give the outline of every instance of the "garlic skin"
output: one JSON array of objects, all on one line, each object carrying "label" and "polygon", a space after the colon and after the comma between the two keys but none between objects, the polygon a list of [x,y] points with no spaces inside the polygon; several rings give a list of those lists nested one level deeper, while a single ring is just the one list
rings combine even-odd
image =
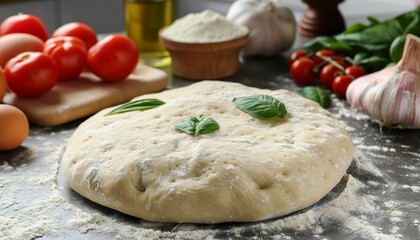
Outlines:
[{"label": "garlic skin", "polygon": [[297,24],[293,13],[289,8],[281,5],[276,0],[237,0],[229,8],[226,18],[234,23],[246,26],[250,31],[248,41],[242,50],[242,54],[246,56],[258,55],[263,56],[271,56],[280,52],[290,49],[295,41]]},{"label": "garlic skin", "polygon": [[403,56],[399,63],[395,66],[386,68],[382,70],[356,79],[349,86],[346,93],[346,97],[351,106],[365,113],[382,125],[389,127],[412,128],[420,128],[420,59],[417,57],[420,56],[420,39],[412,35],[408,35],[406,41]]}]

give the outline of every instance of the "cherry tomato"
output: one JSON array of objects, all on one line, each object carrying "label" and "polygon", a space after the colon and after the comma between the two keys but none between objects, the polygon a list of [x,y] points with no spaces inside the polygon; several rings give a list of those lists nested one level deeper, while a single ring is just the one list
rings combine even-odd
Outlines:
[{"label": "cherry tomato", "polygon": [[338,95],[342,97],[344,97],[346,96],[346,92],[348,87],[353,80],[354,79],[352,76],[348,75],[343,75],[335,78],[334,79],[332,84],[332,88],[334,92]]},{"label": "cherry tomato", "polygon": [[19,96],[24,97],[37,97],[49,91],[54,86],[57,81],[58,75],[58,71],[52,58],[44,53],[38,52],[24,52],[9,60],[4,69],[9,89],[14,92]]},{"label": "cherry tomato", "polygon": [[317,65],[321,64],[324,60],[321,58],[317,56],[320,56],[330,58],[338,56],[340,56],[340,52],[339,54],[338,52],[326,49],[322,49],[322,50],[317,51],[314,56],[311,57],[311,58],[315,63]]},{"label": "cherry tomato", "polygon": [[134,71],[138,61],[138,51],[134,41],[127,37],[122,35],[114,34],[106,37],[93,46],[88,51],[87,60],[89,69],[103,80],[111,82],[114,81],[121,81]]},{"label": "cherry tomato", "polygon": [[73,23],[68,23],[63,25],[57,29],[56,29],[52,35],[52,37],[63,36],[71,36],[80,38],[85,44],[87,49],[88,49],[97,43],[97,37],[95,31],[87,25],[83,23],[77,22],[71,22]]},{"label": "cherry tomato", "polygon": [[7,18],[1,23],[0,28],[0,34],[1,36],[12,33],[25,33],[33,35],[39,38],[43,41],[46,41],[48,38],[48,33],[46,28],[43,22],[36,16],[28,14],[17,14]]},{"label": "cherry tomato", "polygon": [[362,76],[366,74],[365,70],[362,67],[353,65],[354,66],[350,66],[345,69],[345,73],[354,77],[355,78],[361,77]]},{"label": "cherry tomato", "polygon": [[301,84],[308,84],[316,78],[316,76],[314,72],[315,64],[313,61],[308,58],[304,57],[299,59],[294,62],[293,63],[290,69],[290,72],[296,83]]},{"label": "cherry tomato", "polygon": [[[321,70],[320,74],[320,78],[321,82],[325,87],[330,88],[332,87],[332,83],[336,76],[343,75],[343,71],[335,66],[331,63],[326,64]],[[336,61],[334,62],[336,63],[344,68],[345,66],[345,62],[341,60]]]},{"label": "cherry tomato", "polygon": [[289,57],[288,62],[289,66],[291,66],[293,62],[300,58],[305,57],[308,55],[308,52],[304,50],[296,50],[298,51],[294,51]]},{"label": "cherry tomato", "polygon": [[86,65],[86,60],[87,52],[86,47],[83,41],[76,37],[72,37],[68,36],[66,37],[54,37],[47,40],[44,45],[44,52],[51,57],[54,61],[59,72],[58,79],[60,81],[72,80],[79,76],[81,72],[82,72]]}]

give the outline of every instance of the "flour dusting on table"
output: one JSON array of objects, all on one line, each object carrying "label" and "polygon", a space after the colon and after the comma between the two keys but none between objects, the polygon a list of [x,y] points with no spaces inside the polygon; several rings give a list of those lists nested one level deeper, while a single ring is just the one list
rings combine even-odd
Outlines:
[{"label": "flour dusting on table", "polygon": [[[420,232],[420,219],[417,215],[412,222],[404,222],[403,218],[408,209],[419,209],[418,205],[393,200],[379,201],[388,197],[386,189],[380,194],[369,194],[376,189],[399,188],[415,197],[419,197],[420,185],[404,183],[400,186],[387,180],[393,172],[383,171],[380,165],[371,159],[388,159],[397,150],[385,146],[367,145],[362,133],[350,125],[347,129],[353,137],[355,145],[358,150],[348,175],[343,179],[344,188],[328,199],[304,210],[284,217],[255,223],[230,223],[216,226],[208,225],[153,223],[130,218],[129,220],[114,215],[110,216],[92,207],[80,206],[74,203],[83,203],[78,200],[70,201],[64,197],[61,190],[66,187],[56,183],[59,169],[59,163],[65,144],[72,132],[67,130],[49,133],[41,128],[37,139],[28,138],[26,155],[14,157],[28,159],[23,163],[16,166],[7,161],[0,165],[0,238],[5,240],[42,238],[59,239],[71,236],[77,239],[85,239],[93,236],[117,239],[165,239],[169,238],[184,239],[222,239],[226,238],[237,239],[253,235],[255,239],[307,239],[307,235],[314,239],[335,239],[325,237],[331,226],[348,239],[356,239],[355,236],[362,236],[366,239],[404,239],[400,232],[407,226],[413,227]],[[336,116],[339,120],[354,119],[362,124],[367,124],[365,116],[347,108],[341,100],[333,99],[334,106],[338,109]],[[400,167],[410,176],[418,176],[420,156],[408,146],[405,152],[412,152],[416,165],[402,163]],[[372,216],[379,211],[384,211],[387,215],[382,219],[377,219],[381,224],[372,223]],[[60,138],[60,142],[50,142],[50,134]],[[36,161],[36,169],[29,168]],[[35,142],[44,142],[41,146],[32,143]],[[380,227],[384,222],[386,227]],[[364,128],[372,127],[365,125]]]}]

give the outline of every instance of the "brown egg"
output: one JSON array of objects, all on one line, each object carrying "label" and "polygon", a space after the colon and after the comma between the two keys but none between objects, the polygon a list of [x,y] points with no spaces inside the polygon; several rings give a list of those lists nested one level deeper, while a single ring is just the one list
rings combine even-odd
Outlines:
[{"label": "brown egg", "polygon": [[29,131],[29,125],[28,120],[26,116],[22,111],[17,108],[13,106],[4,104],[0,104],[0,150],[11,150],[16,148],[20,146],[24,142],[28,135]]},{"label": "brown egg", "polygon": [[43,52],[43,45],[44,45],[43,41],[36,37],[32,35],[24,33],[12,33],[0,37],[0,66],[4,67],[8,61],[12,58],[16,56],[20,53],[30,51],[34,51]]},{"label": "brown egg", "polygon": [[3,70],[0,66],[0,102],[1,102],[6,93],[7,89],[6,78]]}]

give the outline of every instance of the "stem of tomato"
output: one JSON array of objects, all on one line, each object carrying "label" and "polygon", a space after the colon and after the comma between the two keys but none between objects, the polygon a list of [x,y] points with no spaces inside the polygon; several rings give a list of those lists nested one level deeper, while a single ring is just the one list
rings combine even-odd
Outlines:
[{"label": "stem of tomato", "polygon": [[346,56],[344,60],[350,62],[352,66],[353,65],[356,65],[354,60],[351,58],[347,56]]},{"label": "stem of tomato", "polygon": [[335,67],[342,71],[346,70],[343,68],[345,67],[343,67],[335,62],[332,58],[326,57],[319,55],[318,57],[327,62],[332,64]]}]

